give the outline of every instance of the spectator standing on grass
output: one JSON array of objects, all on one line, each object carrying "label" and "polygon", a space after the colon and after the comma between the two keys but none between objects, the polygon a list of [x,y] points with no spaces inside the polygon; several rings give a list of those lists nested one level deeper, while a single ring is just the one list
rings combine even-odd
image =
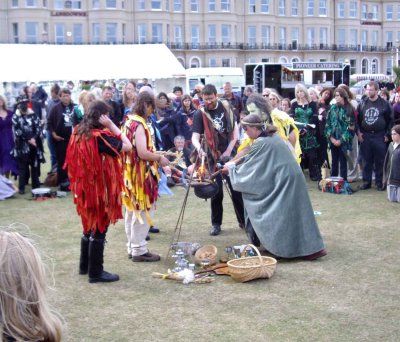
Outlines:
[{"label": "spectator standing on grass", "polygon": [[186,142],[185,143],[186,147],[192,148],[191,138],[192,136],[193,120],[194,114],[197,110],[197,106],[194,103],[190,95],[184,95],[182,98],[182,104],[181,108],[178,113],[178,119],[177,130],[178,134],[184,136]]},{"label": "spectator standing on grass", "polygon": [[60,86],[56,83],[51,87],[50,94],[50,98],[47,103],[46,126],[46,137],[49,150],[50,154],[51,166],[50,172],[48,173],[57,172],[57,160],[54,140],[51,132],[48,127],[48,122],[49,114],[54,106],[58,104],[60,101],[59,92],[60,94]]},{"label": "spectator standing on grass", "polygon": [[30,171],[32,182],[32,189],[41,187],[39,179],[40,171],[39,164],[45,162],[42,141],[42,127],[41,122],[32,109],[28,108],[29,99],[25,96],[21,95],[17,100],[17,108],[15,114],[13,115],[12,122],[15,139],[15,145],[12,151],[12,154],[16,160],[18,165],[19,178],[18,183],[19,193],[24,194],[29,173]]},{"label": "spectator standing on grass", "polygon": [[102,93],[102,100],[108,104],[112,109],[110,113],[110,118],[114,123],[119,128],[122,122],[122,115],[120,106],[113,100],[113,88],[110,86],[104,86]]},{"label": "spectator standing on grass", "polygon": [[400,202],[400,124],[396,124],[391,130],[391,135],[392,141],[389,145],[387,153],[385,158],[384,165],[384,185],[387,185],[388,200],[392,202]]},{"label": "spectator standing on grass", "polygon": [[358,114],[358,137],[360,144],[360,152],[362,160],[362,171],[363,183],[360,187],[361,191],[371,188],[372,178],[372,170],[375,174],[375,183],[378,191],[384,191],[382,176],[383,178],[383,164],[387,149],[387,143],[389,140],[390,130],[392,123],[392,112],[389,103],[378,96],[379,86],[377,82],[372,81],[367,84],[367,98],[360,103],[357,110]]},{"label": "spectator standing on grass", "polygon": [[81,218],[83,229],[83,234],[81,238],[81,249],[79,269],[79,274],[89,274],[89,283],[102,282],[113,282],[119,280],[119,276],[105,271],[103,267],[103,259],[106,235],[110,223],[115,224],[117,220],[123,218],[122,211],[121,195],[124,188],[121,164],[119,156],[120,152],[129,151],[132,147],[128,139],[110,119],[109,114],[112,109],[102,101],[96,100],[90,104],[82,122],[76,126],[69,142],[65,163],[68,167],[68,173],[71,184],[71,189],[77,212]]},{"label": "spectator standing on grass", "polygon": [[325,127],[328,114],[331,106],[331,102],[333,98],[333,89],[329,88],[322,89],[320,98],[317,104],[318,116],[318,122],[316,134],[319,146],[317,151],[319,167],[322,167],[323,163],[326,162],[329,164],[328,154],[327,152],[328,146],[328,142],[325,135]]},{"label": "spectator standing on grass", "polygon": [[122,129],[132,143],[133,149],[123,155],[123,159],[124,177],[126,188],[123,198],[123,203],[126,207],[125,220],[125,230],[127,238],[127,244],[128,256],[134,262],[152,262],[160,260],[160,256],[149,251],[147,247],[146,237],[152,224],[151,220],[154,212],[158,194],[158,187],[159,179],[158,166],[164,167],[169,165],[169,161],[163,156],[156,153],[151,136],[151,133],[147,124],[148,119],[155,109],[155,103],[154,96],[147,91],[143,91],[139,95],[135,104],[133,114],[127,116]]},{"label": "spectator standing on grass", "polygon": [[350,104],[347,92],[342,88],[338,87],[334,92],[335,102],[330,109],[326,121],[325,133],[331,152],[332,161],[331,170],[331,176],[339,176],[339,166],[340,168],[340,176],[347,182],[347,161],[346,157],[347,151],[351,151],[353,139],[355,132],[355,118],[353,106]]},{"label": "spectator standing on grass", "polygon": [[59,316],[50,307],[46,297],[47,284],[45,267],[35,243],[27,238],[15,232],[0,231],[0,337],[1,341],[35,341],[58,342],[62,341],[62,322]]},{"label": "spectator standing on grass", "polygon": [[394,98],[394,102],[392,108],[393,106],[393,118],[394,124],[400,124],[400,93],[398,92],[396,92]]},{"label": "spectator standing on grass", "polygon": [[0,175],[4,175],[8,178],[11,174],[16,175],[18,174],[18,170],[16,161],[11,154],[14,147],[14,138],[13,134],[12,123],[13,113],[7,109],[6,100],[4,96],[0,95]]},{"label": "spectator standing on grass", "polygon": [[299,83],[295,87],[295,94],[296,98],[291,105],[291,114],[295,121],[304,124],[304,127],[300,129],[300,142],[302,154],[302,159],[301,164],[302,168],[308,168],[311,181],[318,181],[320,178],[320,169],[318,161],[318,149],[319,145],[318,143],[315,129],[307,125],[311,124],[318,125],[318,113],[316,107],[316,103],[310,99],[307,89],[304,85]]},{"label": "spectator standing on grass", "polygon": [[234,112],[235,117],[239,120],[239,115],[244,109],[243,103],[241,98],[235,94],[234,95],[233,90],[231,82],[225,82],[223,86],[224,93],[222,97],[224,99],[228,101],[232,107]]}]

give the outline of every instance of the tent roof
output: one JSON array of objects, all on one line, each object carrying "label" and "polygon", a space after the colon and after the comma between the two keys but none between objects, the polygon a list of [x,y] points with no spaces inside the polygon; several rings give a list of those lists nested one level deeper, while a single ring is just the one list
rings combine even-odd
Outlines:
[{"label": "tent roof", "polygon": [[102,45],[59,45],[37,44],[1,44],[0,63],[3,67],[0,76],[0,81],[20,82],[27,81],[77,80],[84,80],[142,78],[155,79],[185,76],[185,70],[170,50],[163,44]]}]

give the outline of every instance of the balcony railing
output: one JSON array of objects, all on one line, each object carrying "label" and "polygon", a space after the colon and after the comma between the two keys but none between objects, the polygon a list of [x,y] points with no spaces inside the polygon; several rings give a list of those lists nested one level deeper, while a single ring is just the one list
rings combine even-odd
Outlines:
[{"label": "balcony railing", "polygon": [[[375,46],[356,44],[358,45],[340,44],[307,44],[291,43],[287,44],[279,43],[254,43],[250,44],[246,43],[175,43],[167,42],[166,44],[170,49],[175,50],[230,50],[253,51],[259,50],[278,51],[340,51],[344,52],[348,51],[361,52],[390,52],[394,51],[395,47],[389,46]],[[94,45],[105,44],[139,44],[138,41],[119,41],[113,42],[101,41],[103,42],[89,43],[84,42],[80,44],[90,44]],[[28,42],[15,42],[13,43],[28,44],[40,44],[44,42],[36,42],[38,43]],[[140,44],[156,44],[156,42],[142,41]],[[74,44],[78,44],[71,42],[66,42],[62,45]],[[0,44],[5,44],[8,42],[0,42]],[[45,42],[48,44],[55,44],[51,42]]]}]

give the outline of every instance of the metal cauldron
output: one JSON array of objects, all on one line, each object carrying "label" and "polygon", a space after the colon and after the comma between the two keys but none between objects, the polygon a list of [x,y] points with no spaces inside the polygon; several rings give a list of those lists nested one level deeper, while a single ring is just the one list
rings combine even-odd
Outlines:
[{"label": "metal cauldron", "polygon": [[219,190],[218,184],[214,182],[211,183],[202,185],[198,185],[194,187],[194,192],[196,196],[202,199],[210,199],[216,196]]}]

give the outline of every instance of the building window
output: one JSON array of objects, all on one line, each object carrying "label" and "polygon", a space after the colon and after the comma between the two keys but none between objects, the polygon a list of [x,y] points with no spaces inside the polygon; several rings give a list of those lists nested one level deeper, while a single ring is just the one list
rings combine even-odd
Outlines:
[{"label": "building window", "polygon": [[92,43],[97,44],[101,43],[100,42],[100,38],[101,36],[100,33],[100,24],[98,23],[93,23],[92,26]]},{"label": "building window", "polygon": [[248,26],[248,37],[247,42],[248,40],[248,45],[251,47],[255,47],[256,45],[256,26]]},{"label": "building window", "polygon": [[55,0],[54,3],[54,8],[58,10],[60,10],[64,9],[64,3],[66,3],[62,0]]},{"label": "building window", "polygon": [[161,10],[162,8],[161,0],[152,0],[151,3],[151,9],[154,10]]},{"label": "building window", "polygon": [[92,9],[99,9],[100,7],[100,0],[92,0]]},{"label": "building window", "polygon": [[343,48],[345,45],[345,29],[338,29],[337,34],[338,32],[338,38],[337,42],[338,46]]},{"label": "building window", "polygon": [[352,18],[357,18],[357,2],[355,1],[351,1],[349,4],[349,17]]},{"label": "building window", "polygon": [[386,45],[387,49],[391,49],[393,45],[393,31],[387,31],[386,34]]},{"label": "building window", "polygon": [[294,16],[298,16],[298,0],[292,0],[291,3],[291,15]]},{"label": "building window", "polygon": [[279,33],[279,44],[282,49],[286,44],[286,28],[284,27],[279,27],[278,31]]},{"label": "building window", "polygon": [[279,16],[285,16],[285,0],[279,0],[279,4],[278,13]]},{"label": "building window", "polygon": [[109,43],[116,44],[117,42],[117,23],[107,23],[106,26],[106,42]]},{"label": "building window", "polygon": [[60,23],[56,23],[55,26],[55,43],[58,44],[64,44],[65,42],[65,31],[64,24]]},{"label": "building window", "polygon": [[81,0],[69,0],[71,1],[66,1],[64,2],[64,6],[66,9],[70,9],[79,10],[81,9]]},{"label": "building window", "polygon": [[372,19],[374,20],[378,20],[378,5],[372,5]]},{"label": "building window", "polygon": [[320,27],[320,31],[319,38],[320,45],[325,46],[328,44],[328,28],[326,27]]},{"label": "building window", "polygon": [[208,3],[208,11],[211,12],[215,12],[216,10],[216,4],[215,0],[209,0]]},{"label": "building window", "polygon": [[38,23],[34,22],[26,22],[26,42],[29,43],[37,43],[38,31]]},{"label": "building window", "polygon": [[398,5],[397,8],[397,20],[400,20],[400,5]]},{"label": "building window", "polygon": [[249,0],[248,3],[248,13],[250,14],[254,14],[256,11],[256,0]]},{"label": "building window", "polygon": [[83,28],[82,24],[73,24],[73,40],[74,44],[82,44],[83,42]]},{"label": "building window", "polygon": [[26,7],[37,7],[37,0],[26,0]]},{"label": "building window", "polygon": [[388,4],[386,7],[386,19],[389,20],[393,20],[393,6],[392,4]]},{"label": "building window", "polygon": [[197,58],[195,57],[191,59],[190,64],[190,68],[199,68],[201,65],[200,60]]},{"label": "building window", "polygon": [[126,25],[124,22],[122,25],[122,43],[125,43],[126,41]]},{"label": "building window", "polygon": [[137,10],[140,11],[146,10],[145,9],[145,0],[137,0],[136,7],[137,5]]},{"label": "building window", "polygon": [[300,31],[298,27],[293,27],[291,30],[291,31],[292,49],[297,50],[298,48],[299,37],[300,33],[299,33]]},{"label": "building window", "polygon": [[358,38],[357,40],[358,34],[358,33],[357,29],[350,29],[350,33],[349,44],[352,48],[356,48],[358,44]]},{"label": "building window", "polygon": [[386,60],[386,75],[392,75],[393,71],[393,59],[391,58]]},{"label": "building window", "polygon": [[212,24],[214,25],[208,25],[208,44],[211,46],[215,46],[216,44],[216,25]]},{"label": "building window", "polygon": [[363,59],[361,65],[362,63],[361,68],[361,73],[366,74],[370,73],[369,72],[368,59]]},{"label": "building window", "polygon": [[261,0],[261,4],[260,11],[262,13],[269,13],[269,0]]},{"label": "building window", "polygon": [[357,73],[357,60],[355,59],[350,59],[350,74],[354,74]]},{"label": "building window", "polygon": [[261,42],[263,46],[268,46],[270,43],[270,26],[264,25],[262,25],[261,28]]},{"label": "building window", "polygon": [[162,37],[163,39],[162,30],[162,24],[157,23],[153,23],[152,26],[152,43],[162,43]]},{"label": "building window", "polygon": [[368,31],[366,30],[362,30],[361,33],[361,42],[362,48],[365,48],[368,44]]},{"label": "building window", "polygon": [[48,6],[48,1],[47,0],[43,0],[43,2],[42,3],[44,8],[47,8]]},{"label": "building window", "polygon": [[182,12],[182,0],[174,0],[174,12]]},{"label": "building window", "polygon": [[209,61],[209,67],[217,67],[217,62],[216,58],[210,58]]},{"label": "building window", "polygon": [[231,62],[230,58],[223,58],[222,61],[222,67],[229,67],[231,66]]},{"label": "building window", "polygon": [[345,16],[345,6],[344,2],[338,2],[337,5],[337,14],[339,18],[344,18]]},{"label": "building window", "polygon": [[319,0],[319,16],[327,16],[327,1],[325,0]]},{"label": "building window", "polygon": [[15,43],[19,43],[19,30],[18,23],[13,23],[12,26],[13,38],[13,42]]},{"label": "building window", "polygon": [[312,47],[315,43],[315,28],[308,28],[307,31],[307,43],[308,47]]},{"label": "building window", "polygon": [[182,26],[180,25],[175,25],[174,28],[174,42],[177,46],[177,48],[181,48],[182,46],[183,41],[182,36]]},{"label": "building window", "polygon": [[137,28],[138,32],[138,43],[141,44],[146,43],[147,36],[146,29],[146,24],[138,24]]},{"label": "building window", "polygon": [[191,0],[191,12],[198,12],[199,10],[199,5],[198,0]]},{"label": "building window", "polygon": [[116,9],[117,7],[117,1],[115,0],[106,0],[106,8],[109,9]]},{"label": "building window", "polygon": [[11,7],[15,8],[18,7],[18,0],[12,0],[11,5]]},{"label": "building window", "polygon": [[314,0],[307,0],[307,16],[314,16]]},{"label": "building window", "polygon": [[374,58],[371,63],[371,72],[372,74],[376,74],[378,73],[378,69],[379,63],[377,59],[375,58]]},{"label": "building window", "polygon": [[371,44],[373,47],[377,47],[378,45],[378,35],[379,37],[378,31],[374,30],[373,32],[372,30]]},{"label": "building window", "polygon": [[200,38],[200,29],[199,25],[192,25],[191,30],[191,39],[192,47],[193,49],[197,49],[199,48]]},{"label": "building window", "polygon": [[221,11],[224,12],[230,12],[230,0],[221,0]]},{"label": "building window", "polygon": [[361,7],[362,15],[362,19],[365,19],[363,20],[367,19],[368,13],[368,9],[367,4],[362,4]]},{"label": "building window", "polygon": [[231,41],[231,26],[229,25],[224,24],[222,25],[221,26],[221,42],[225,44],[230,43]]}]

